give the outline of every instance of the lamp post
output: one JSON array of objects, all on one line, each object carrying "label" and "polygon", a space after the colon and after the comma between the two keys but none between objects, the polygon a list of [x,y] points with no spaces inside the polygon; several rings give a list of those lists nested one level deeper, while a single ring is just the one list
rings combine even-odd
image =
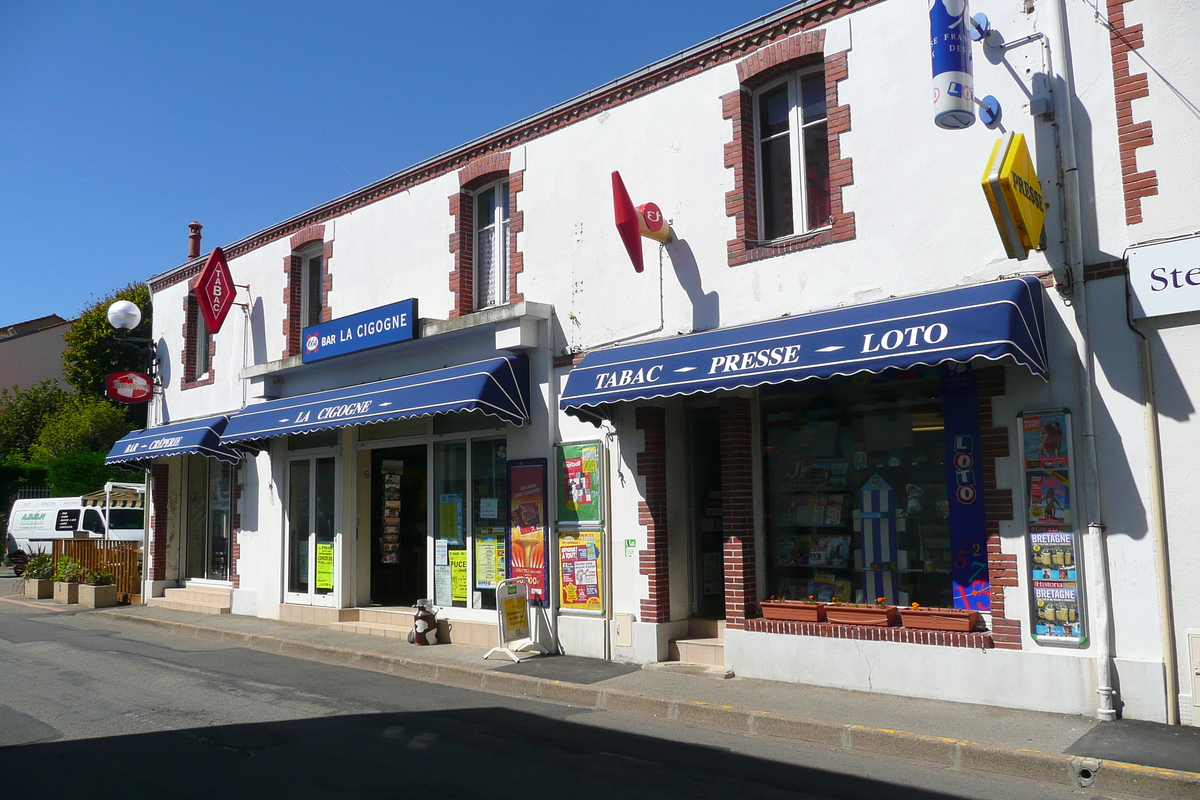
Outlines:
[{"label": "lamp post", "polygon": [[[136,373],[114,373],[108,377],[108,393],[111,398],[120,402],[131,403],[143,402],[149,399],[156,381],[157,354],[151,338],[135,337],[129,335],[142,321],[141,309],[133,302],[126,300],[118,300],[110,305],[107,311],[108,322],[116,331],[114,337],[120,344],[133,348],[139,352],[144,376],[137,377]],[[145,378],[142,386],[136,384],[142,383],[141,378]]]}]

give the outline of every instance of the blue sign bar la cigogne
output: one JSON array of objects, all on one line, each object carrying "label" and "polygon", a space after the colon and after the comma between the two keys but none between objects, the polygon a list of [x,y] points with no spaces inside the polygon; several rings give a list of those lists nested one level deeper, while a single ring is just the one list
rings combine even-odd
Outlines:
[{"label": "blue sign bar la cigogne", "polygon": [[309,363],[333,357],[345,355],[393,343],[410,340],[417,337],[417,302],[415,297],[391,304],[304,328],[302,335],[302,363]]}]

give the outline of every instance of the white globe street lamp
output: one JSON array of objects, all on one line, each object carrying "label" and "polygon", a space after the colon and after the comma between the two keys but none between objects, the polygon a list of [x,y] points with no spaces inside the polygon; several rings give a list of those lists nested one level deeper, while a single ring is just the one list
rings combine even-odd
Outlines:
[{"label": "white globe street lamp", "polygon": [[118,300],[108,308],[107,317],[111,326],[118,330],[130,331],[134,329],[140,324],[142,317],[139,307],[131,301],[125,300]]}]

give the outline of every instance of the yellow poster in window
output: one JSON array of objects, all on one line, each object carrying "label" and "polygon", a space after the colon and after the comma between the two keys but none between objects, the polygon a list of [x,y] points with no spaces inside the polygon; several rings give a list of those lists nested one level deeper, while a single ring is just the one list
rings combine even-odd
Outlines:
[{"label": "yellow poster in window", "polygon": [[334,549],[333,544],[327,544],[317,543],[316,548],[316,589],[333,589],[334,555]]},{"label": "yellow poster in window", "polygon": [[467,551],[463,549],[455,549],[448,552],[451,575],[451,596],[452,602],[466,602],[467,596]]}]

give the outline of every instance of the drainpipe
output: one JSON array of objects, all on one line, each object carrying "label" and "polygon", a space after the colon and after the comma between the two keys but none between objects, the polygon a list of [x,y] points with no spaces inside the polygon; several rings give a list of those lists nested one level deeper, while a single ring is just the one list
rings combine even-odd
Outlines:
[{"label": "drainpipe", "polygon": [[1067,35],[1065,0],[1052,0],[1047,4],[1049,12],[1048,27],[1051,39],[1060,45],[1061,67],[1058,74],[1064,90],[1055,98],[1056,119],[1063,187],[1064,240],[1066,255],[1066,273],[1070,282],[1063,290],[1073,292],[1075,313],[1080,335],[1077,341],[1077,351],[1082,367],[1080,375],[1080,392],[1083,404],[1082,425],[1084,493],[1088,518],[1087,532],[1091,546],[1092,574],[1096,592],[1091,601],[1096,654],[1095,658],[1097,693],[1100,697],[1097,719],[1109,721],[1116,719],[1115,692],[1112,683],[1112,612],[1107,547],[1100,498],[1094,423],[1094,378],[1095,360],[1091,342],[1086,286],[1083,277],[1083,247],[1079,180],[1072,107],[1074,95],[1072,57]]}]

